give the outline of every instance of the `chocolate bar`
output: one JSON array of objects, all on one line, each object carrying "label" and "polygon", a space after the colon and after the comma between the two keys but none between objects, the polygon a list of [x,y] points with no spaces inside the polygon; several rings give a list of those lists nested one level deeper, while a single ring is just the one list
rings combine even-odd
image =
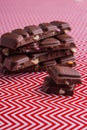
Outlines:
[{"label": "chocolate bar", "polygon": [[14,50],[12,49],[6,48],[2,48],[1,52],[3,52],[1,53],[7,56],[12,54],[16,54],[31,53],[42,52],[46,52],[58,50],[61,51],[59,50],[70,49],[71,48],[72,50],[72,46],[69,46],[72,44],[66,44],[68,45],[64,44],[64,45],[60,43],[60,41],[55,38],[51,37],[53,38],[48,38],[39,42],[29,43],[31,44],[21,47],[20,47]]},{"label": "chocolate bar", "polygon": [[0,46],[5,47],[12,49],[15,49],[22,46],[27,45],[36,41],[39,41],[43,39],[57,35],[59,32],[58,32],[56,27],[55,29],[53,24],[52,26],[51,24],[51,28],[54,28],[54,31],[53,29],[48,29],[48,31],[46,31],[46,32],[42,30],[39,26],[33,25],[30,26],[28,26],[24,28],[24,31],[23,29],[19,29],[13,30],[13,31],[9,33],[9,32],[2,35],[1,38]]},{"label": "chocolate bar", "polygon": [[72,52],[69,50],[64,50],[66,51],[59,50],[61,51],[52,51],[51,53],[49,52],[35,53],[34,55],[34,53],[30,55],[30,56],[32,60],[30,61],[35,62],[36,65],[38,61],[39,64],[40,62],[44,62],[49,60],[53,60],[60,57],[72,55]]},{"label": "chocolate bar", "polygon": [[58,27],[59,29],[64,31],[65,32],[69,30],[70,31],[71,31],[71,27],[70,26],[67,22],[57,21],[53,21],[50,23]]},{"label": "chocolate bar", "polygon": [[73,96],[75,87],[75,84],[68,86],[66,85],[56,84],[51,77],[47,76],[48,77],[45,77],[43,85],[42,83],[41,91],[42,91],[46,93],[51,94],[51,93],[54,94],[62,95],[69,96]]},{"label": "chocolate bar", "polygon": [[81,77],[78,71],[73,68],[64,66],[56,65],[55,66],[47,67],[47,70],[49,74],[55,82],[57,84],[64,84],[68,85],[77,84],[81,84]]},{"label": "chocolate bar", "polygon": [[39,44],[37,43],[31,43],[31,44],[17,48],[18,49],[14,49],[4,48],[4,47],[0,50],[1,54],[6,55],[4,56],[8,56],[14,54],[19,54],[30,53],[41,52],[40,47],[39,49]]},{"label": "chocolate bar", "polygon": [[29,57],[25,55],[12,55],[14,56],[10,56],[6,57],[3,63],[3,66],[9,70],[10,71],[14,71],[22,69],[33,65]]}]

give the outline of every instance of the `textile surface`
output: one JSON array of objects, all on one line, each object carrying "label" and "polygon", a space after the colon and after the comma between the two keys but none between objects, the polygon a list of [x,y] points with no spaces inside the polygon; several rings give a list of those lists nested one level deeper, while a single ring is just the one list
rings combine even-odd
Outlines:
[{"label": "textile surface", "polygon": [[52,94],[47,94],[40,91],[40,88],[44,80],[44,77],[48,75],[46,72],[36,73],[25,73],[11,74],[6,76],[0,75],[0,130],[87,130],[87,0],[35,0],[0,0],[0,35],[6,32],[8,32],[14,29],[19,28],[23,28],[23,27],[31,24],[35,24],[37,25],[42,22],[49,22],[55,20],[65,21],[69,23],[71,25],[72,29],[72,30],[69,34],[73,37],[77,46],[77,51],[75,55],[77,64],[76,68],[80,73],[82,77],[82,84],[80,85],[76,85],[74,94],[72,97],[64,96],[60,96]]}]

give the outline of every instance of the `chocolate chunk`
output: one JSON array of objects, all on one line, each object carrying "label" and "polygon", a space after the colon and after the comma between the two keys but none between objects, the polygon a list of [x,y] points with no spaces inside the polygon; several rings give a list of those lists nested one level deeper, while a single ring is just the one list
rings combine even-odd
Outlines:
[{"label": "chocolate chunk", "polygon": [[43,32],[42,30],[39,26],[33,25],[29,26],[27,26],[24,28],[26,32],[27,31],[30,35],[36,35],[44,33]]},{"label": "chocolate chunk", "polygon": [[29,37],[29,35],[25,30],[21,29],[16,29],[11,32],[17,34],[24,36],[22,37],[27,38]]},{"label": "chocolate chunk", "polygon": [[62,46],[65,46],[66,48],[70,48],[74,54],[75,51],[76,53],[76,46],[72,37],[66,34],[61,34],[63,35],[56,35],[55,37],[61,42]]},{"label": "chocolate chunk", "polygon": [[44,93],[52,94],[50,93],[55,94],[68,96],[73,96],[74,92],[74,90],[75,84],[69,86],[65,85],[60,85],[62,84],[57,85],[51,78],[52,77],[47,76],[46,78],[45,76],[44,82],[41,88],[41,91],[46,92]]},{"label": "chocolate chunk", "polygon": [[43,31],[53,31],[57,30],[57,27],[56,26],[49,23],[42,23],[38,25],[42,28]]},{"label": "chocolate chunk", "polygon": [[12,33],[5,33],[7,34],[3,34],[1,37],[1,45],[5,47],[11,48],[15,48],[15,47],[20,45],[20,43],[21,45],[23,41],[23,37],[20,35]]},{"label": "chocolate chunk", "polygon": [[56,65],[54,66],[48,67],[47,70],[49,74],[56,83],[57,84],[64,84],[69,85],[76,84],[80,84],[81,82],[81,77],[78,71],[73,68],[64,66]]},{"label": "chocolate chunk", "polygon": [[62,35],[57,35],[56,37],[60,42],[69,44],[70,43],[74,43],[74,41],[72,37],[67,34],[60,34]]},{"label": "chocolate chunk", "polygon": [[61,30],[69,30],[70,32],[71,28],[70,26],[67,22],[57,21],[53,21],[50,23],[56,26]]},{"label": "chocolate chunk", "polygon": [[30,60],[28,56],[24,55],[12,55],[14,56],[9,56],[5,58],[3,65],[5,67],[10,71],[14,71],[28,67],[33,65]]},{"label": "chocolate chunk", "polygon": [[58,50],[59,49],[61,44],[57,39],[53,38],[48,38],[40,42],[40,46],[41,50],[48,51],[54,50]]},{"label": "chocolate chunk", "polygon": [[76,66],[76,64],[74,56],[70,56],[66,57],[63,57],[56,59],[57,63],[63,66],[67,66],[72,67]]}]

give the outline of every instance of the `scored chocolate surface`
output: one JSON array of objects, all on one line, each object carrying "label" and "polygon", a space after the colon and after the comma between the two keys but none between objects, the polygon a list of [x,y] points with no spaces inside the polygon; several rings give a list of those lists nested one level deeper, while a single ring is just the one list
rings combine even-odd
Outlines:
[{"label": "scored chocolate surface", "polygon": [[48,67],[47,70],[49,74],[56,83],[57,84],[65,84],[69,85],[74,84],[80,84],[81,82],[81,77],[78,71],[73,68],[64,66],[56,65],[54,66]]},{"label": "scored chocolate surface", "polygon": [[53,21],[50,23],[56,26],[60,29],[65,30],[71,30],[71,29],[70,25],[66,22],[58,21]]},{"label": "scored chocolate surface", "polygon": [[34,25],[28,26],[27,26],[23,29],[31,35],[36,35],[44,33],[43,32],[42,30],[39,26]]}]

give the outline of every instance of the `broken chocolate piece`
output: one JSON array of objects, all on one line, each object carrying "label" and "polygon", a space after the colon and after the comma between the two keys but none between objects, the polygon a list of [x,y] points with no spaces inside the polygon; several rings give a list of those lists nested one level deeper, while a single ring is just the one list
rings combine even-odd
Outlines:
[{"label": "broken chocolate piece", "polygon": [[57,84],[53,81],[54,80],[50,78],[52,77],[47,76],[46,78],[45,76],[44,82],[41,88],[41,91],[46,92],[44,93],[52,94],[50,93],[55,94],[68,96],[73,96],[74,92],[74,90],[75,84],[69,86],[65,85]]},{"label": "broken chocolate piece", "polygon": [[48,67],[47,70],[49,74],[56,83],[57,84],[64,84],[68,85],[77,84],[81,84],[81,77],[78,71],[73,68],[64,66],[56,65],[54,66]]},{"label": "broken chocolate piece", "polygon": [[10,71],[14,71],[22,69],[33,65],[28,56],[24,55],[12,55],[14,56],[10,56],[6,57],[3,63],[3,66],[9,70]]}]

